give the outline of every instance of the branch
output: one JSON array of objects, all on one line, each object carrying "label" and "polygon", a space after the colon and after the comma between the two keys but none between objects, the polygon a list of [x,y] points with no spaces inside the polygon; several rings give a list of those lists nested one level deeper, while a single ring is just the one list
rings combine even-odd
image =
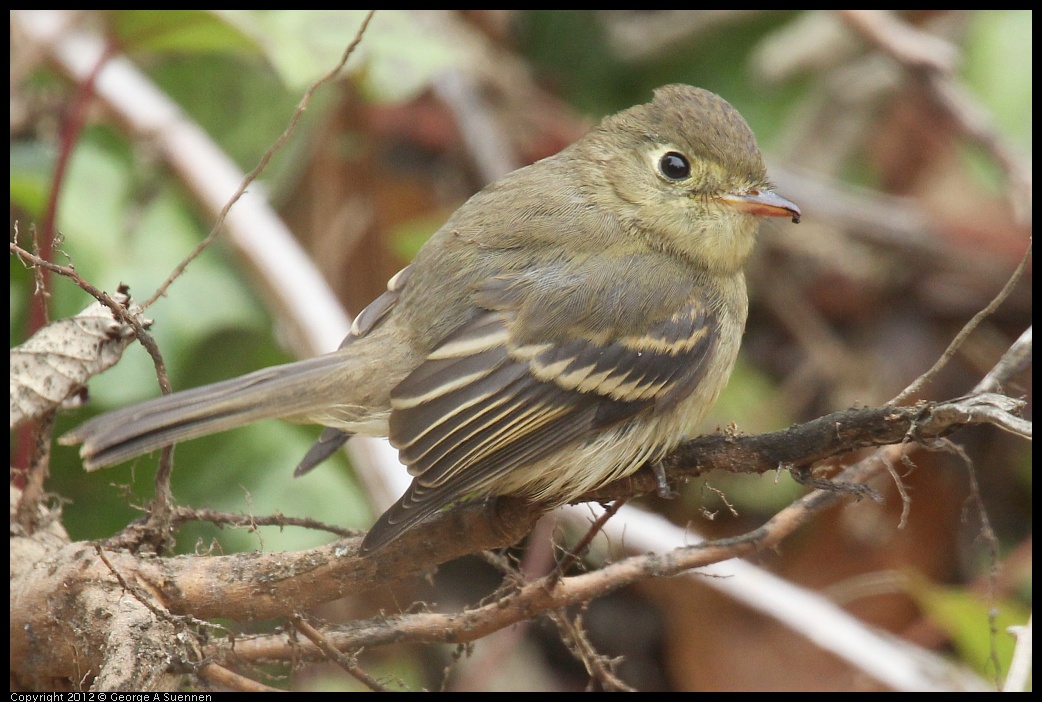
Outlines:
[{"label": "branch", "polygon": [[[107,660],[101,652],[130,620],[100,618],[87,624],[72,613],[116,610],[129,594],[135,602],[132,621],[151,618],[175,632],[190,622],[219,618],[246,621],[291,615],[295,611],[389,585],[466,554],[515,544],[530,532],[547,507],[520,499],[473,502],[437,515],[398,539],[395,546],[366,559],[357,557],[358,536],[298,553],[246,553],[214,557],[142,558],[124,551],[96,553],[77,544],[61,545],[48,556],[12,557],[11,596],[12,640],[13,669],[28,675],[18,662],[74,678],[84,649],[98,662]],[[914,442],[928,445],[964,427],[990,423],[1021,436],[1031,436],[1031,423],[1017,416],[1024,402],[998,394],[985,393],[943,402],[924,402],[915,406],[849,409],[777,432],[753,436],[709,435],[684,443],[661,463],[672,481],[714,470],[760,474],[781,469],[807,472],[820,461],[837,460],[854,450]],[[739,537],[707,542],[665,553],[629,557],[591,573],[563,578],[555,574],[522,586],[489,605],[457,614],[405,615],[358,623],[325,636],[339,648],[373,647],[404,640],[466,642],[547,611],[557,611],[649,577],[664,576],[773,548],[793,530],[848,495],[844,490],[817,490],[785,509],[760,528]],[[645,470],[582,497],[580,501],[602,501],[658,491],[658,482],[652,470]],[[859,485],[878,467],[879,461],[861,461],[838,476],[833,485]],[[52,593],[64,593],[60,604],[69,616],[55,616]],[[39,647],[39,640],[70,642],[64,646]],[[238,657],[245,651],[241,640],[234,649]],[[186,650],[183,660],[199,659]]]},{"label": "branch", "polygon": [[[399,537],[394,547],[363,559],[355,557],[358,538],[346,539],[324,547],[297,553],[247,553],[204,559],[152,559],[142,564],[141,576],[164,590],[165,605],[174,613],[191,613],[199,618],[222,617],[238,620],[261,619],[285,615],[353,593],[370,590],[423,572],[438,565],[470,553],[513,545],[527,535],[547,507],[520,499],[502,498],[494,501],[475,502],[441,513]],[[753,436],[707,435],[684,444],[663,462],[672,481],[718,469],[738,473],[767,473],[780,469],[806,469],[823,460],[838,458],[854,450],[913,441],[928,442],[968,426],[992,423],[1019,434],[1030,433],[1030,424],[1012,414],[1024,403],[1001,395],[988,394],[945,402],[924,403],[917,407],[853,409],[839,412],[778,432]],[[576,502],[609,500],[655,492],[658,486],[651,470],[641,470],[600,490],[585,495]],[[242,572],[252,572],[268,585],[258,593],[253,582],[242,580]]]}]

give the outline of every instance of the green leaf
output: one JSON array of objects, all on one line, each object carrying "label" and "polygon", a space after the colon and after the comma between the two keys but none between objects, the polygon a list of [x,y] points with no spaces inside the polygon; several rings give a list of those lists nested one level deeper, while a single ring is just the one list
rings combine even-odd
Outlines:
[{"label": "green leaf", "polygon": [[216,12],[204,10],[126,10],[122,11],[108,11],[111,29],[122,48],[127,51],[170,52],[190,53],[205,52],[224,52],[253,54],[260,53],[260,45],[247,33]]},{"label": "green leaf", "polygon": [[1032,141],[1032,122],[1033,72],[1032,12],[1028,10],[1001,10],[975,13],[967,41],[963,71],[967,83],[992,114],[1002,131],[1026,150],[1030,150]]},{"label": "green leaf", "polygon": [[[42,142],[12,142],[10,149],[10,195],[11,205],[22,208],[34,216],[42,218],[44,208],[46,203],[54,169],[55,153],[53,147]],[[23,231],[22,235],[28,235],[28,231]]]},{"label": "green leaf", "polygon": [[[348,66],[348,70],[361,71],[362,88],[369,98],[378,101],[403,101],[426,89],[435,75],[459,63],[462,59],[461,52],[450,44],[441,33],[424,28],[411,12],[386,10],[377,12]],[[361,25],[367,10],[235,10],[222,12],[224,16],[262,39],[265,54],[287,85],[296,88],[304,88],[334,67]]]},{"label": "green leaf", "polygon": [[[113,144],[103,131],[89,130],[76,148],[69,165],[58,212],[58,227],[63,236],[62,249],[68,252],[83,277],[112,292],[120,283],[128,284],[135,299],[146,299],[168,276],[173,266],[187,255],[205,235],[188,202],[163,177],[145,172],[124,152],[122,143]],[[183,351],[220,328],[267,328],[267,320],[255,296],[226,262],[218,246],[200,255],[170,289],[170,294],[149,310],[149,316],[158,321],[152,332],[168,357],[171,372],[175,373]],[[134,398],[124,396],[126,392],[147,393],[155,388],[141,387],[141,383],[108,382],[107,375],[125,371],[123,362],[91,386],[98,400],[124,402]],[[64,286],[54,298],[56,317],[72,315],[87,303],[84,294],[64,294]],[[142,182],[154,181],[149,189],[137,187]]]},{"label": "green leaf", "polygon": [[[911,581],[908,591],[931,620],[948,634],[959,653],[959,657],[987,678],[996,675],[991,659],[993,638],[995,651],[1002,672],[1007,671],[1015,644],[1013,636],[1006,631],[1010,626],[1026,624],[1030,613],[1021,603],[1010,600],[989,602],[979,594],[963,588],[945,587],[929,583],[915,576]],[[989,614],[993,607],[995,611],[995,635],[991,634]]]}]

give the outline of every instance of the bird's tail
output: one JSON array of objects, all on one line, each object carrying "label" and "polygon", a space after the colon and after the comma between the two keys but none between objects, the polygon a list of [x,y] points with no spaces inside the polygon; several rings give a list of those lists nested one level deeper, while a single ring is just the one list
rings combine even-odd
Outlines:
[{"label": "bird's tail", "polygon": [[217,433],[267,418],[306,419],[332,415],[339,406],[347,413],[352,405],[350,389],[358,379],[352,377],[352,359],[336,352],[306,360],[264,369],[238,378],[168,395],[94,418],[62,436],[60,442],[67,445],[82,443],[80,453],[88,470],[115,464],[177,442]]}]

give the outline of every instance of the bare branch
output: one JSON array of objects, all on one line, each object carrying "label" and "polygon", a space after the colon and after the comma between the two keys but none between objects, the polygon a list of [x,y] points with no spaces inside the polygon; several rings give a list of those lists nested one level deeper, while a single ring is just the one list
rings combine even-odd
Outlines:
[{"label": "bare branch", "polygon": [[312,626],[299,613],[295,613],[291,618],[298,630],[323,651],[327,658],[338,665],[373,691],[390,691],[362,669],[354,659],[343,654],[335,648],[324,635]]},{"label": "bare branch", "polygon": [[1019,264],[1007,282],[991,302],[971,318],[951,342],[946,350],[937,360],[932,367],[891,400],[891,404],[899,404],[906,401],[915,394],[947,365],[965,341],[981,323],[995,311],[1009,296],[1021,278],[1031,260],[1032,244],[1030,241],[1027,248]]},{"label": "bare branch", "polygon": [[1028,327],[1007,351],[996,365],[974,389],[972,394],[999,391],[1004,384],[1031,364],[1032,358],[1032,327]]}]

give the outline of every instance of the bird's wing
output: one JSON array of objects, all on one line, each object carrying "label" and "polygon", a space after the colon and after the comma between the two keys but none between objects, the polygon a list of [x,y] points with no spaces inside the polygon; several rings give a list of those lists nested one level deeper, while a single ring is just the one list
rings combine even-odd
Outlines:
[{"label": "bird's wing", "polygon": [[510,300],[509,287],[492,283],[481,293],[484,308],[441,342],[425,360],[393,390],[389,437],[415,479],[408,491],[371,529],[362,550],[372,551],[432,513],[468,495],[489,490],[500,476],[545,458],[604,429],[644,413],[658,413],[670,409],[689,394],[699,382],[716,343],[718,321],[703,300],[689,298],[670,315],[644,326],[644,332],[600,340],[591,335],[555,334],[553,339],[533,340],[520,327],[518,311]]}]

